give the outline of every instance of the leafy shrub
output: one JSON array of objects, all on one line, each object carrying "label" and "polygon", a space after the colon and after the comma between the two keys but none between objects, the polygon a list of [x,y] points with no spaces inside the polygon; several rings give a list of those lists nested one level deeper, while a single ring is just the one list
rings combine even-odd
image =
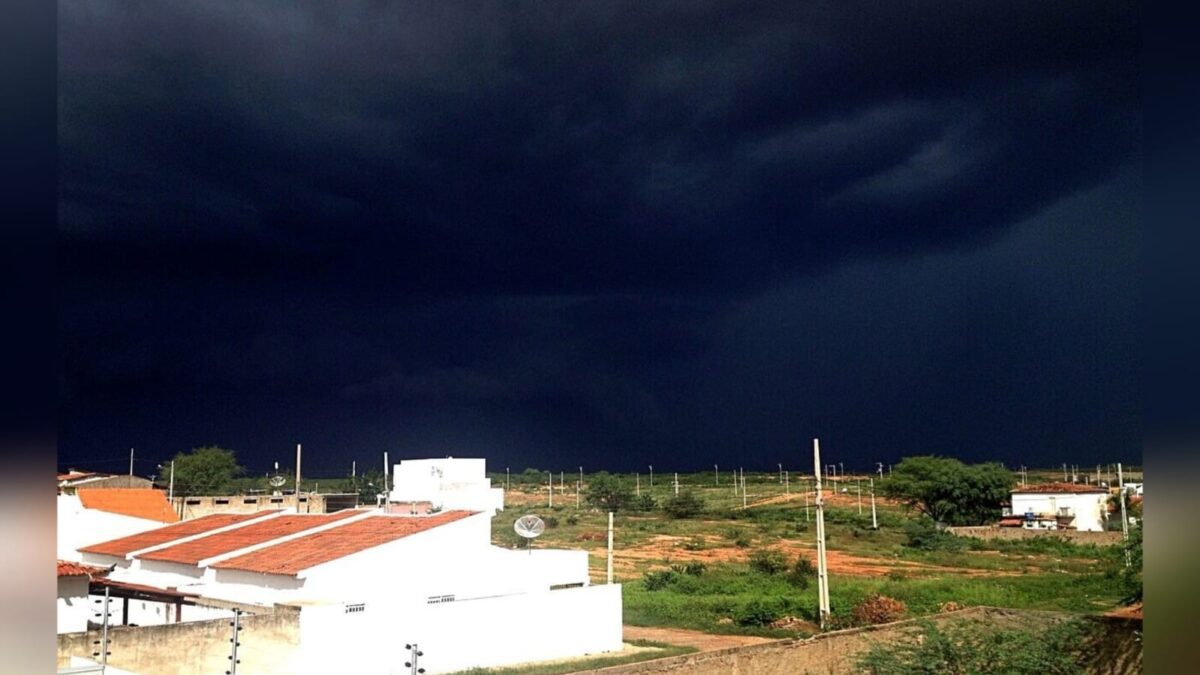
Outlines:
[{"label": "leafy shrub", "polygon": [[698,561],[688,562],[688,563],[672,565],[670,570],[680,575],[697,576],[701,576],[706,571],[707,567],[704,563]]},{"label": "leafy shrub", "polygon": [[707,546],[707,542],[701,537],[695,536],[681,544],[685,551],[699,551],[704,550]]},{"label": "leafy shrub", "polygon": [[579,520],[578,516],[576,514],[572,514],[567,517],[566,521],[567,525],[571,525],[572,526],[578,524]]},{"label": "leafy shrub", "polygon": [[898,569],[892,569],[887,572],[886,577],[889,581],[898,582],[906,581],[908,577],[904,572]]},{"label": "leafy shrub", "polygon": [[672,518],[686,518],[695,516],[703,512],[704,508],[704,501],[689,489],[672,496],[664,503],[663,508]]},{"label": "leafy shrub", "polygon": [[738,607],[734,613],[733,619],[739,626],[767,626],[776,621],[782,616],[783,611],[777,602],[755,598]]},{"label": "leafy shrub", "polygon": [[957,551],[965,549],[968,543],[963,539],[948,533],[938,528],[935,523],[928,518],[922,517],[911,521],[905,526],[906,546],[919,550],[934,551]]},{"label": "leafy shrub", "polygon": [[760,549],[753,552],[748,560],[751,568],[761,573],[769,575],[776,575],[788,569],[788,561],[786,556],[783,552],[772,549]]},{"label": "leafy shrub", "polygon": [[789,570],[787,578],[791,584],[801,589],[807,589],[812,579],[815,579],[817,575],[817,570],[813,563],[807,558],[803,556],[799,556],[796,561]]},{"label": "leafy shrub", "polygon": [[646,573],[643,578],[643,583],[647,591],[657,591],[665,589],[675,581],[677,575],[674,570],[661,570],[659,571],[651,571]]},{"label": "leafy shrub", "polygon": [[989,622],[963,621],[941,628],[927,621],[900,642],[882,641],[874,644],[858,658],[856,671],[876,675],[905,675],[919,673],[1036,673],[1048,675],[1076,675],[1087,671],[1082,666],[1079,646],[1086,636],[1086,631],[1079,621],[1070,621],[1045,629],[1000,628]]},{"label": "leafy shrub", "polygon": [[875,594],[870,596],[852,608],[851,616],[856,624],[863,625],[886,623],[898,620],[907,613],[907,606],[902,601],[886,596]]},{"label": "leafy shrub", "polygon": [[629,505],[631,510],[639,512],[645,512],[653,510],[657,505],[657,503],[653,497],[648,493],[638,496],[634,496]]},{"label": "leafy shrub", "polygon": [[546,528],[554,528],[559,525],[559,521],[557,516],[553,515],[546,515],[541,518],[545,524]]}]

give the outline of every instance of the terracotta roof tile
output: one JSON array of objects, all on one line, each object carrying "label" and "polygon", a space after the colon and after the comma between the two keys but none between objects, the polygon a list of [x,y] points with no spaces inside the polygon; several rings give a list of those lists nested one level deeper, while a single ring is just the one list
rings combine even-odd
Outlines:
[{"label": "terracotta roof tile", "polygon": [[85,508],[164,522],[177,522],[179,519],[162,491],[148,488],[125,488],[91,489],[80,488],[76,493]]},{"label": "terracotta roof tile", "polygon": [[1073,494],[1106,493],[1106,489],[1101,487],[1069,483],[1056,482],[1058,483],[1047,483],[1014,488],[1011,492],[1014,494],[1060,494],[1064,493]]},{"label": "terracotta roof tile", "polygon": [[216,563],[212,567],[220,569],[233,569],[270,574],[295,576],[303,570],[474,515],[468,511],[449,511],[432,516],[422,517],[375,516],[285,542]]},{"label": "terracotta roof tile", "polygon": [[361,511],[348,510],[331,514],[309,515],[285,515],[165,548],[138,555],[139,559],[162,561],[193,565],[202,560],[255,545],[362,514]]},{"label": "terracotta roof tile", "polygon": [[85,576],[90,577],[95,574],[98,575],[107,572],[106,568],[68,561],[61,560],[57,560],[57,577],[64,577]]},{"label": "terracotta roof tile", "polygon": [[277,512],[277,510],[240,514],[214,514],[143,532],[117,539],[80,548],[80,552],[103,554],[119,557],[123,557],[134,551],[162,544],[185,537],[198,534]]}]

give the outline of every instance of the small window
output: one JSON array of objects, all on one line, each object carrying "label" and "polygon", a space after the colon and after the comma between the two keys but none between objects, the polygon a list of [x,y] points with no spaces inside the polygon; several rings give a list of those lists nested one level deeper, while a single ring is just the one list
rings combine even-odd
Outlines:
[{"label": "small window", "polygon": [[247,498],[243,499],[243,504],[257,504],[259,499],[252,497],[251,498]]},{"label": "small window", "polygon": [[300,497],[299,500],[299,502],[303,503],[308,501],[307,497]]},{"label": "small window", "polygon": [[270,503],[282,503],[283,501],[282,497],[274,497],[270,498]]},{"label": "small window", "polygon": [[229,499],[218,499],[214,500],[216,505],[228,505],[230,501]]},{"label": "small window", "polygon": [[201,504],[201,500],[197,499],[189,499],[185,500],[185,505],[199,505]]}]

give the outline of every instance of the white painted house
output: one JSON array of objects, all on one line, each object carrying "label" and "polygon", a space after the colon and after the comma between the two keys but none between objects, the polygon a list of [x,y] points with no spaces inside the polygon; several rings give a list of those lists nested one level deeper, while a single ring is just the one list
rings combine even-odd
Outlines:
[{"label": "white painted house", "polygon": [[1029,529],[1071,529],[1081,531],[1104,531],[1107,518],[1109,492],[1103,487],[1065,483],[1051,483],[1024,486],[1014,489],[1011,494],[1011,516],[1022,519],[1022,527]]},{"label": "white painted house", "polygon": [[85,562],[116,566],[108,577],[116,582],[156,587],[199,598],[265,606],[283,604],[300,607],[300,645],[279,672],[298,673],[350,672],[381,675],[404,672],[405,643],[416,642],[425,653],[420,664],[429,674],[621,650],[622,642],[621,586],[590,584],[586,551],[504,549],[490,545],[492,512],[452,509],[425,516],[396,515],[373,509],[323,514],[298,514],[288,511],[210,515],[82,549]]},{"label": "white painted house", "polygon": [[79,561],[83,558],[77,549],[84,546],[161,527],[165,523],[175,522],[179,520],[161,490],[149,489],[90,489],[80,488],[73,494],[61,494],[57,495],[56,516],[57,559]]},{"label": "white painted house", "polygon": [[98,571],[97,569],[71,561],[57,560],[57,599],[56,603],[57,633],[81,632],[87,629],[88,622],[93,616],[89,602],[89,585],[91,574]]},{"label": "white painted house", "polygon": [[428,511],[461,509],[494,513],[504,509],[503,489],[492,487],[490,478],[486,474],[486,463],[483,458],[448,458],[405,460],[394,466],[389,502],[396,504],[421,505]]}]

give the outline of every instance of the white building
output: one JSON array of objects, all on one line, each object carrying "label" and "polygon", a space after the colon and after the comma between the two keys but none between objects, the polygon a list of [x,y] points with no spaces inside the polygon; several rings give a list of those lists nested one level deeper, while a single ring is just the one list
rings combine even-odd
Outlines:
[{"label": "white building", "polygon": [[486,477],[486,464],[484,459],[473,458],[459,459],[449,457],[437,459],[405,460],[395,465],[392,477],[392,488],[389,495],[389,502],[395,504],[407,504],[419,513],[459,509],[487,512],[493,514],[503,509],[503,489],[492,487],[490,478]]},{"label": "white building", "polygon": [[1072,529],[1082,531],[1104,531],[1107,518],[1109,492],[1102,487],[1065,483],[1051,483],[1047,484],[1023,486],[1013,490],[1011,494],[1011,515],[1022,519],[1022,526],[1028,529]]},{"label": "white building", "polygon": [[57,527],[57,558],[76,562],[82,559],[78,549],[84,546],[153,529],[179,520],[161,490],[149,489],[90,489],[80,488],[73,494],[58,494],[56,507]]},{"label": "white building", "polygon": [[156,587],[198,598],[260,605],[285,604],[300,607],[300,645],[278,672],[299,673],[349,672],[382,675],[402,671],[406,642],[417,642],[425,654],[420,663],[429,674],[620,650],[622,646],[621,586],[589,584],[587,551],[502,549],[491,545],[491,511],[448,510],[428,516],[394,515],[371,509],[325,514],[296,514],[289,511],[212,515],[83,548],[85,562],[117,566],[108,576],[116,582]]},{"label": "white building", "polygon": [[69,561],[57,560],[57,600],[56,604],[57,634],[87,630],[88,621],[92,618],[92,609],[89,603],[89,585],[91,574],[97,570],[92,567]]}]

